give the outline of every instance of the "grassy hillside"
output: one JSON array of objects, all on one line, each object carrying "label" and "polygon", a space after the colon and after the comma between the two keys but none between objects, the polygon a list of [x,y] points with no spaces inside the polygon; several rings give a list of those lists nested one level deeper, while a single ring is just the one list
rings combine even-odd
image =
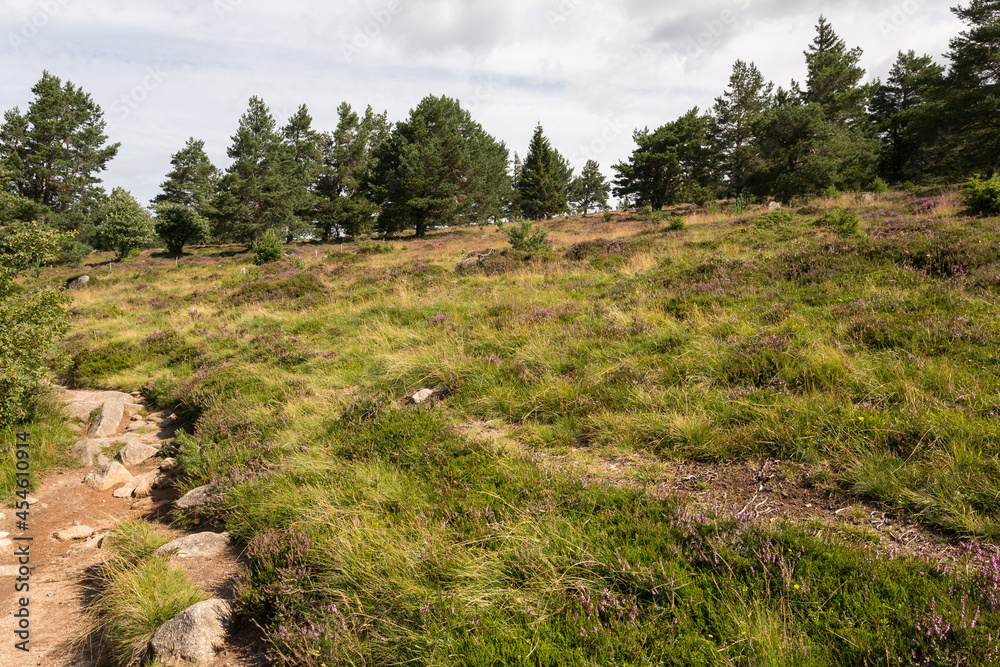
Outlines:
[{"label": "grassy hillside", "polygon": [[[850,196],[785,212],[696,213],[681,230],[626,214],[557,219],[546,224],[553,254],[500,253],[507,241],[494,227],[439,230],[421,240],[292,246],[282,262],[255,268],[241,247],[198,248],[178,262],[148,252],[126,264],[91,268],[91,287],[76,294],[69,380],[81,386],[134,390],[192,420],[194,434],[180,442],[189,487],[212,483],[215,500],[194,519],[224,526],[243,542],[253,569],[240,603],[267,630],[275,659],[287,664],[595,664],[986,664],[997,659],[1000,630],[1000,311],[1000,221],[963,218],[953,192],[924,197],[898,192],[864,204]],[[775,494],[784,479],[809,496],[793,512],[763,514],[755,492]],[[872,507],[886,514],[881,524],[900,526],[890,542],[857,518]],[[399,399],[420,387],[439,388],[442,399],[429,407],[405,406]],[[780,471],[761,483],[735,471],[768,467]],[[902,530],[925,535],[921,549],[905,547]],[[705,474],[696,486],[683,484],[692,465]],[[834,204],[860,216],[858,229]],[[39,279],[63,281],[66,269]]]}]

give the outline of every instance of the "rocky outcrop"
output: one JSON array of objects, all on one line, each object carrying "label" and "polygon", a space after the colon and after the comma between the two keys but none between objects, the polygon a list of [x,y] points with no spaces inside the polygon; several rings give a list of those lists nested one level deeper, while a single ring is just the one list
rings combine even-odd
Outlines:
[{"label": "rocky outcrop", "polygon": [[182,558],[208,557],[217,555],[225,551],[229,543],[229,532],[220,533],[204,532],[189,535],[176,539],[157,549],[157,553],[176,556]]}]

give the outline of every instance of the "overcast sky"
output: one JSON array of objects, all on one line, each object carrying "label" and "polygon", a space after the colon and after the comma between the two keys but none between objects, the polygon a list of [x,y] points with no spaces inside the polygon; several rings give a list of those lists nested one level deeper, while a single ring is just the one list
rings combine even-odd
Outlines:
[{"label": "overcast sky", "polygon": [[899,49],[928,53],[944,64],[949,39],[963,29],[944,0],[711,0],[694,3],[653,0],[349,0],[325,3],[293,0],[0,0],[0,110],[28,107],[31,88],[45,70],[84,88],[104,110],[111,139],[123,145],[103,176],[107,188],[121,184],[145,204],[158,192],[172,156],[190,136],[205,140],[208,154],[219,168],[229,164],[225,151],[252,94],[264,98],[280,125],[304,102],[319,130],[334,130],[342,100],[361,112],[368,104],[399,122],[428,93],[458,98],[484,128],[523,156],[537,121],[553,143],[579,169],[588,158],[596,159],[610,179],[611,165],[631,155],[633,129],[663,125],[695,106],[707,109],[725,88],[735,59],[754,61],[777,86],[806,78],[803,52],[814,36],[816,19],[823,13],[850,47],[862,46],[869,79],[886,75]]}]

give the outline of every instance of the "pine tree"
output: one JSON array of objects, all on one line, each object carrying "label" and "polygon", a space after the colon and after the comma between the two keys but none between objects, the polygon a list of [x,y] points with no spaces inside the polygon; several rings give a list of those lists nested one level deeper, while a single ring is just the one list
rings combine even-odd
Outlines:
[{"label": "pine tree", "polygon": [[885,83],[877,81],[870,111],[872,121],[877,128],[882,142],[882,158],[880,172],[887,178],[894,181],[911,180],[930,168],[935,157],[930,150],[936,142],[938,127],[933,110],[934,101],[943,88],[945,68],[934,62],[929,55],[918,56],[911,50],[906,53],[900,51]]},{"label": "pine tree", "polygon": [[315,190],[315,185],[324,168],[324,137],[312,128],[312,119],[305,104],[301,105],[295,114],[287,122],[281,131],[284,144],[287,149],[286,160],[281,166],[286,175],[290,200],[286,203],[294,211],[295,221],[285,229],[286,242],[290,242],[294,237],[308,234],[315,229],[320,201]]},{"label": "pine tree", "polygon": [[212,163],[204,150],[205,141],[192,138],[188,139],[184,147],[171,157],[173,168],[167,175],[167,180],[159,185],[163,191],[152,200],[152,204],[172,203],[190,207],[201,216],[209,215],[211,203],[219,179],[218,170]]},{"label": "pine tree", "polygon": [[521,212],[527,217],[535,220],[548,219],[567,210],[567,192],[572,172],[567,161],[552,148],[548,139],[544,137],[542,125],[537,124],[517,182],[517,199]]},{"label": "pine tree", "polygon": [[955,7],[951,10],[968,27],[950,42],[951,69],[948,76],[948,94],[936,119],[940,126],[950,133],[950,154],[947,166],[952,176],[968,176],[976,173],[993,174],[1000,170],[1000,54],[1000,0],[971,0],[968,5]]},{"label": "pine tree", "polygon": [[614,194],[638,205],[648,204],[657,210],[667,205],[689,200],[701,202],[711,197],[718,187],[718,155],[710,144],[708,134],[711,118],[700,114],[698,109],[694,108],[679,119],[650,132],[648,128],[634,133],[633,137],[638,146],[627,163],[618,163],[611,168],[617,172],[614,184]]},{"label": "pine tree", "polygon": [[593,160],[588,160],[579,177],[573,180],[570,190],[572,194],[571,201],[577,210],[586,216],[591,209],[607,209],[609,196],[611,187],[600,170],[599,164]]},{"label": "pine tree", "polygon": [[324,167],[317,181],[316,189],[320,199],[318,210],[318,224],[323,241],[342,232],[352,236],[372,232],[378,207],[364,196],[361,186],[363,180],[372,167],[374,151],[388,138],[389,126],[386,113],[376,114],[368,107],[362,119],[353,111],[348,103],[344,102],[338,108],[339,122],[334,134],[325,136],[324,153]]},{"label": "pine tree", "polygon": [[723,156],[725,177],[731,190],[738,191],[744,187],[751,174],[762,166],[753,130],[754,124],[773,104],[773,84],[767,83],[755,64],[738,60],[734,65],[729,81],[729,88],[716,100],[713,110],[713,123],[711,131],[719,153]]},{"label": "pine tree", "polygon": [[106,126],[101,109],[88,94],[68,81],[63,85],[61,80],[45,71],[31,91],[36,96],[23,116],[17,108],[5,112],[0,132],[0,162],[7,173],[6,184],[18,195],[45,206],[58,214],[91,209],[103,196],[98,175],[117,154],[120,144],[107,144]]},{"label": "pine tree", "polygon": [[215,227],[215,236],[221,240],[229,240],[249,244],[267,229],[274,229],[284,232],[298,227],[298,219],[295,214],[299,200],[296,195],[299,185],[292,174],[293,156],[276,127],[276,122],[261,98],[251,97],[246,114],[241,117],[238,129],[226,154],[234,161],[226,170],[213,203]]},{"label": "pine tree", "polygon": [[844,41],[838,37],[825,17],[821,16],[816,27],[816,37],[805,53],[808,70],[807,87],[804,96],[804,102],[819,104],[823,109],[826,120],[835,123],[853,124],[864,121],[867,117],[865,111],[871,91],[870,87],[860,85],[866,71],[858,65],[863,51],[858,47],[848,50]]},{"label": "pine tree", "polygon": [[484,222],[502,214],[500,194],[509,186],[507,147],[485,132],[455,100],[445,97],[427,96],[411,113],[406,121],[397,124],[389,138],[376,152],[375,166],[365,179],[365,188],[372,200],[382,207],[376,227],[385,234],[393,234],[408,229],[414,229],[417,237],[422,237],[430,226],[445,226]]}]

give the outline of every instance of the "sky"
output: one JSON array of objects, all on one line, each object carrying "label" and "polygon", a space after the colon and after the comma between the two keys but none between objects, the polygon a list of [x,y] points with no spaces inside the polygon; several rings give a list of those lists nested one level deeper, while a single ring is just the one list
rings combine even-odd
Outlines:
[{"label": "sky", "polygon": [[280,126],[304,103],[320,132],[336,129],[338,104],[345,101],[360,113],[369,105],[399,122],[428,94],[456,97],[487,131],[523,157],[536,124],[541,123],[550,142],[579,170],[589,158],[597,161],[610,181],[612,165],[630,157],[633,130],[666,124],[696,106],[706,111],[725,89],[735,60],[754,61],[766,77],[782,87],[806,78],[804,51],[814,37],[817,18],[824,14],[849,47],[862,47],[867,80],[886,76],[899,50],[927,53],[945,65],[948,41],[963,29],[944,0],[711,0],[690,3],[665,0],[351,0],[320,2],[291,0],[0,0],[0,110],[26,109],[34,97],[30,90],[45,70],[84,89],[103,109],[111,142],[121,142],[119,153],[102,175],[105,187],[124,186],[143,204],[154,197],[170,168],[169,159],[191,136],[205,141],[207,154],[220,169],[229,165],[226,149],[251,96],[262,97]]}]

